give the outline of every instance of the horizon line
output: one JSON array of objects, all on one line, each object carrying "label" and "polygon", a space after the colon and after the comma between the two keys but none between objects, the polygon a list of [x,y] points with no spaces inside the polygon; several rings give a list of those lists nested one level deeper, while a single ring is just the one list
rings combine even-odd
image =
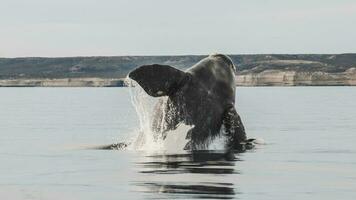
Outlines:
[{"label": "horizon line", "polygon": [[[99,57],[166,57],[175,56],[179,57],[190,56],[207,56],[214,53],[209,53],[211,54],[156,54],[158,55],[150,54],[145,55],[143,54],[138,54],[134,55],[132,54],[112,55],[88,55],[68,56],[25,56],[5,57],[1,57],[0,55],[0,59],[6,59],[27,58],[78,58]],[[221,53],[223,54],[232,56],[237,55],[341,55],[356,54],[356,52],[346,52],[342,53]],[[218,52],[213,52],[216,53]]]}]

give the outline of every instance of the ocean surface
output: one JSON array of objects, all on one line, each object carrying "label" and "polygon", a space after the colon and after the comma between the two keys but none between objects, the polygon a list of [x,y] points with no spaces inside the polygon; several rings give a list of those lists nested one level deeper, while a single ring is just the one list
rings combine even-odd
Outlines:
[{"label": "ocean surface", "polygon": [[132,104],[128,88],[0,88],[0,199],[98,200],[141,199],[271,199],[275,200],[296,199],[316,199],[331,200],[356,199],[356,87],[251,87],[237,89],[237,109],[241,116],[249,137],[262,138],[266,144],[256,145],[255,149],[236,154],[235,158],[227,157],[221,151],[200,152],[181,154],[150,153],[143,151],[98,150],[94,147],[125,141],[132,139],[139,128],[139,118]]}]

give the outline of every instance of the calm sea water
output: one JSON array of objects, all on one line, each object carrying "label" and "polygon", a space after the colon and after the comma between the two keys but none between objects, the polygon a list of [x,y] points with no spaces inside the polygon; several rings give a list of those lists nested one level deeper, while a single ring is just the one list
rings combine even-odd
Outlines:
[{"label": "calm sea water", "polygon": [[198,152],[193,154],[177,155],[147,154],[143,152],[94,150],[86,147],[109,144],[126,140],[138,129],[138,118],[130,101],[128,88],[0,88],[0,199],[83,199],[88,200],[93,199],[205,199],[324,199],[356,199],[356,87],[260,87],[258,88],[237,88],[237,99],[238,111],[242,117],[249,137],[263,138],[267,144],[258,146],[253,150],[238,154],[234,160],[225,158],[220,152]]}]

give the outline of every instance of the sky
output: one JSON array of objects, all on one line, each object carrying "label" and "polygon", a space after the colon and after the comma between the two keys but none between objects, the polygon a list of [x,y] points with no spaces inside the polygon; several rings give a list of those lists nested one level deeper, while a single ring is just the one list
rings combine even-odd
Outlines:
[{"label": "sky", "polygon": [[0,57],[45,57],[90,56],[141,55],[198,55],[214,53],[236,54],[305,53],[356,53],[356,0],[350,0],[179,0],[0,0]]}]

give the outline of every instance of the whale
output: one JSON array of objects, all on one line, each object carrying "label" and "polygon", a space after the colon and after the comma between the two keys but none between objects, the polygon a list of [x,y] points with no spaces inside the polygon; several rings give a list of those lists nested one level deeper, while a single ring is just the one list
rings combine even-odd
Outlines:
[{"label": "whale", "polygon": [[185,137],[188,141],[184,148],[186,150],[193,150],[206,148],[215,138],[219,136],[225,138],[225,148],[229,150],[240,149],[247,141],[245,129],[240,116],[236,110],[235,96],[236,92],[235,78],[236,74],[236,67],[231,58],[223,54],[211,54],[184,71],[178,69],[172,66],[157,64],[144,65],[136,68],[128,74],[129,78],[137,82],[147,94],[153,97],[168,97],[166,98],[161,98],[154,107],[151,128],[155,139],[160,138],[165,139],[170,130],[175,130],[181,123],[191,126]]}]

